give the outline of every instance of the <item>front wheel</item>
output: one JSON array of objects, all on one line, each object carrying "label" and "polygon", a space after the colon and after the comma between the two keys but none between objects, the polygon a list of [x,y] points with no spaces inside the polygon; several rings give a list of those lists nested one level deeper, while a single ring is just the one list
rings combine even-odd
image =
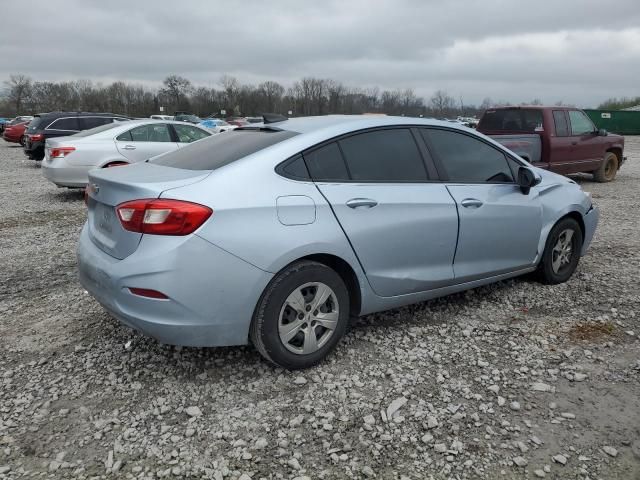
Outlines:
[{"label": "front wheel", "polygon": [[569,217],[562,219],[554,226],[549,234],[541,261],[538,268],[538,274],[541,281],[547,284],[557,284],[565,282],[570,278],[576,269],[579,261],[582,247],[583,239],[582,231],[577,221]]},{"label": "front wheel", "polygon": [[263,294],[256,308],[250,330],[251,341],[264,358],[281,367],[292,370],[310,367],[322,361],[335,347],[345,333],[349,319],[349,292],[342,278],[332,269],[322,264],[311,261],[301,261],[292,264],[275,276]]},{"label": "front wheel", "polygon": [[614,180],[618,170],[619,162],[618,157],[615,153],[611,152],[607,152],[603,162],[599,168],[593,172],[594,179],[598,182],[604,183],[605,182],[609,182]]}]

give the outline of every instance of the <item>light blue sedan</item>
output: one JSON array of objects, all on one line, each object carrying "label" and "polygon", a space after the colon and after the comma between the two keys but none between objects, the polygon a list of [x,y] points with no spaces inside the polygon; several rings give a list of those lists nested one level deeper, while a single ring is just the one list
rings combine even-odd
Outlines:
[{"label": "light blue sedan", "polygon": [[115,169],[91,170],[87,189],[88,219],[82,231],[78,248],[80,279],[85,288],[118,320],[167,344],[195,346],[241,345],[251,342],[266,359],[287,369],[306,368],[319,362],[335,347],[345,332],[350,318],[442,296],[535,271],[547,285],[568,281],[589,246],[598,222],[598,209],[574,181],[531,166],[498,143],[468,128],[434,120],[373,116],[329,116],[288,119],[270,116],[262,123],[214,136],[147,162]]}]

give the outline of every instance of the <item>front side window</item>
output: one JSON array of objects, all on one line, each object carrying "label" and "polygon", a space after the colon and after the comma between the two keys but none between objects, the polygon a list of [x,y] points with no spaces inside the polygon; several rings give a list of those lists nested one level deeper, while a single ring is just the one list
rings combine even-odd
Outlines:
[{"label": "front side window", "polygon": [[47,128],[47,130],[53,130],[74,131],[79,131],[80,129],[78,119],[75,117],[71,118],[60,118],[52,122]]},{"label": "front side window", "polygon": [[180,143],[191,143],[206,137],[210,136],[210,134],[194,126],[186,125],[173,124],[173,128],[174,128],[178,137]]},{"label": "front side window", "polygon": [[583,135],[591,133],[595,130],[593,123],[591,121],[583,112],[575,110],[569,110],[569,118],[571,125],[571,134],[574,136]]},{"label": "front side window", "polygon": [[457,183],[514,183],[514,178],[505,156],[501,151],[483,142],[468,135],[452,131],[436,129],[421,129],[426,141],[434,150],[447,176],[449,181]]},{"label": "front side window", "polygon": [[130,139],[124,134],[117,138],[120,140],[122,136],[125,141],[142,142],[171,142],[172,140],[167,124],[154,124],[152,125],[145,125],[134,128],[128,132]]},{"label": "front side window", "polygon": [[352,181],[379,182],[424,182],[428,180],[426,169],[419,150],[410,129],[384,129],[358,134],[340,140],[339,144],[344,156]]},{"label": "front side window", "polygon": [[556,136],[564,137],[569,135],[569,130],[566,117],[565,112],[561,110],[554,110],[553,115],[555,126]]}]

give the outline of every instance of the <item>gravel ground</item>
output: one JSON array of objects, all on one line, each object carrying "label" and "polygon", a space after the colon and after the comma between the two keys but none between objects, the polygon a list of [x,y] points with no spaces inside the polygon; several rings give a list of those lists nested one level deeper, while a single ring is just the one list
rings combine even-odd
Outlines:
[{"label": "gravel ground", "polygon": [[291,373],[268,366],[252,348],[178,349],[159,344],[119,325],[81,288],[76,279],[74,247],[85,216],[82,193],[57,189],[43,179],[35,162],[26,159],[19,149],[0,140],[0,367],[0,478],[203,478],[224,479],[357,478],[446,479],[479,478],[640,479],[640,303],[639,271],[640,261],[640,138],[627,138],[629,160],[612,184],[597,184],[585,177],[577,177],[601,209],[601,221],[593,246],[568,284],[545,287],[526,277],[358,320],[330,360],[309,371]]}]

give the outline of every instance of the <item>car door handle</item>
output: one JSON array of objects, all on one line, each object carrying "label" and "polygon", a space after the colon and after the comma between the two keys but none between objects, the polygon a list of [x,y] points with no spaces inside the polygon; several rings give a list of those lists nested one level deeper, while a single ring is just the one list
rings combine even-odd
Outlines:
[{"label": "car door handle", "polygon": [[573,141],[570,143],[574,146],[578,144],[578,142],[577,141]]},{"label": "car door handle", "polygon": [[372,199],[362,198],[355,198],[347,201],[346,204],[349,208],[355,209],[363,207],[364,208],[372,208],[376,206],[378,202]]},{"label": "car door handle", "polygon": [[482,206],[483,202],[477,199],[472,198],[468,198],[461,201],[461,205],[466,208],[478,208]]},{"label": "car door handle", "polygon": [[136,148],[135,146],[131,145],[125,145],[123,148],[123,149],[128,150],[135,150]]}]

